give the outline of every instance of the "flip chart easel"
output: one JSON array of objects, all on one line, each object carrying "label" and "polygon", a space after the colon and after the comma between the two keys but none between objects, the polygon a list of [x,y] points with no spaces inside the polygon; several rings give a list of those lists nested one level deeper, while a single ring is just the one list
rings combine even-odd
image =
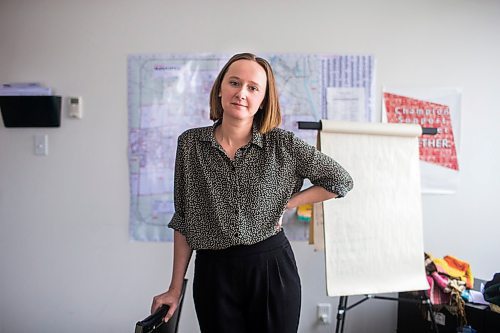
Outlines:
[{"label": "flip chart easel", "polygon": [[[330,155],[350,172],[354,180],[354,188],[345,199],[324,202],[324,218],[325,254],[328,296],[340,296],[337,318],[337,332],[343,332],[346,311],[370,299],[398,300],[399,299],[372,295],[377,294],[427,289],[423,255],[423,242],[418,142],[418,138],[422,133],[429,134],[436,133],[436,129],[425,129],[413,124],[392,124],[323,121],[319,123],[299,122],[299,129],[320,129],[320,148],[325,154]],[[347,305],[348,295],[368,295],[362,300],[350,306]],[[423,298],[417,301],[427,305],[436,333],[437,331],[430,303],[424,293]]]}]

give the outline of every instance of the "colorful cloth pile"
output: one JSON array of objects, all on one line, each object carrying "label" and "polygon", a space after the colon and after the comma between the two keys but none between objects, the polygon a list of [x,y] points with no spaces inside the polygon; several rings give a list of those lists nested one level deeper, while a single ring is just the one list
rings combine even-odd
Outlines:
[{"label": "colorful cloth pile", "polygon": [[449,312],[458,316],[462,325],[466,324],[465,311],[465,303],[464,298],[467,294],[467,289],[472,289],[474,283],[474,279],[469,263],[452,256],[446,256],[443,258],[434,258],[430,253],[425,253],[425,263],[427,275],[427,279],[429,283],[430,288],[428,292],[429,297],[433,305],[441,305],[446,307]]}]

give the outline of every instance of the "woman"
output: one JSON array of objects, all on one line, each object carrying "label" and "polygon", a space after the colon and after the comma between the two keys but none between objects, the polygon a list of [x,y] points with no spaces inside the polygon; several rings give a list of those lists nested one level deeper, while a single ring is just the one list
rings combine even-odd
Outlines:
[{"label": "woman", "polygon": [[[175,170],[175,213],[169,225],[174,231],[174,257],[172,279],[168,291],[153,298],[152,309],[154,313],[163,303],[171,306],[165,320],[172,316],[178,304],[183,281],[193,250],[196,250],[195,270],[193,286],[194,301],[201,332],[205,333],[244,332],[297,332],[300,311],[301,287],[293,252],[281,226],[281,217],[285,209],[343,196],[353,187],[352,178],[338,163],[298,138],[293,133],[277,128],[282,121],[273,71],[267,61],[252,54],[244,53],[233,56],[222,69],[213,85],[210,98],[210,118],[215,121],[213,126],[188,130],[179,136]],[[305,177],[311,180],[313,186],[300,192]]]}]

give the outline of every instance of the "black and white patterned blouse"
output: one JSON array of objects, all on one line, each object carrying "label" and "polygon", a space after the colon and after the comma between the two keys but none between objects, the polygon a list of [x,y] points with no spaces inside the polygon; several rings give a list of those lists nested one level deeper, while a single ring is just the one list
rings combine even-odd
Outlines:
[{"label": "black and white patterned blouse", "polygon": [[251,141],[236,152],[234,160],[230,160],[214,136],[214,131],[219,122],[211,126],[187,130],[179,136],[176,156],[174,188],[175,213],[168,226],[184,235],[192,249],[222,249],[237,245],[247,245],[254,244],[274,235],[280,231],[276,226],[290,197],[301,189],[304,179],[308,178],[314,185],[319,185],[341,197],[354,187],[352,178],[337,162],[297,137],[292,132],[277,128],[265,134],[261,134],[254,125]]}]

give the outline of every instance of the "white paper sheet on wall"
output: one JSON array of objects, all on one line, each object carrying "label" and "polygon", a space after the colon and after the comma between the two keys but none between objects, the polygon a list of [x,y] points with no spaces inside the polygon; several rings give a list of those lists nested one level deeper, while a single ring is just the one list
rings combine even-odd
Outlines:
[{"label": "white paper sheet on wall", "polygon": [[429,289],[425,278],[418,145],[417,137],[422,132],[419,125],[341,122],[323,121],[320,136],[322,151],[331,156],[349,171],[354,180],[354,188],[345,198],[324,202],[324,219],[327,290],[329,296],[343,296]]},{"label": "white paper sheet on wall", "polygon": [[366,103],[365,98],[365,89],[358,87],[342,87],[338,88],[334,87],[329,87],[327,90],[327,114],[329,120],[346,121],[368,121],[371,119],[366,119],[365,106]]}]

